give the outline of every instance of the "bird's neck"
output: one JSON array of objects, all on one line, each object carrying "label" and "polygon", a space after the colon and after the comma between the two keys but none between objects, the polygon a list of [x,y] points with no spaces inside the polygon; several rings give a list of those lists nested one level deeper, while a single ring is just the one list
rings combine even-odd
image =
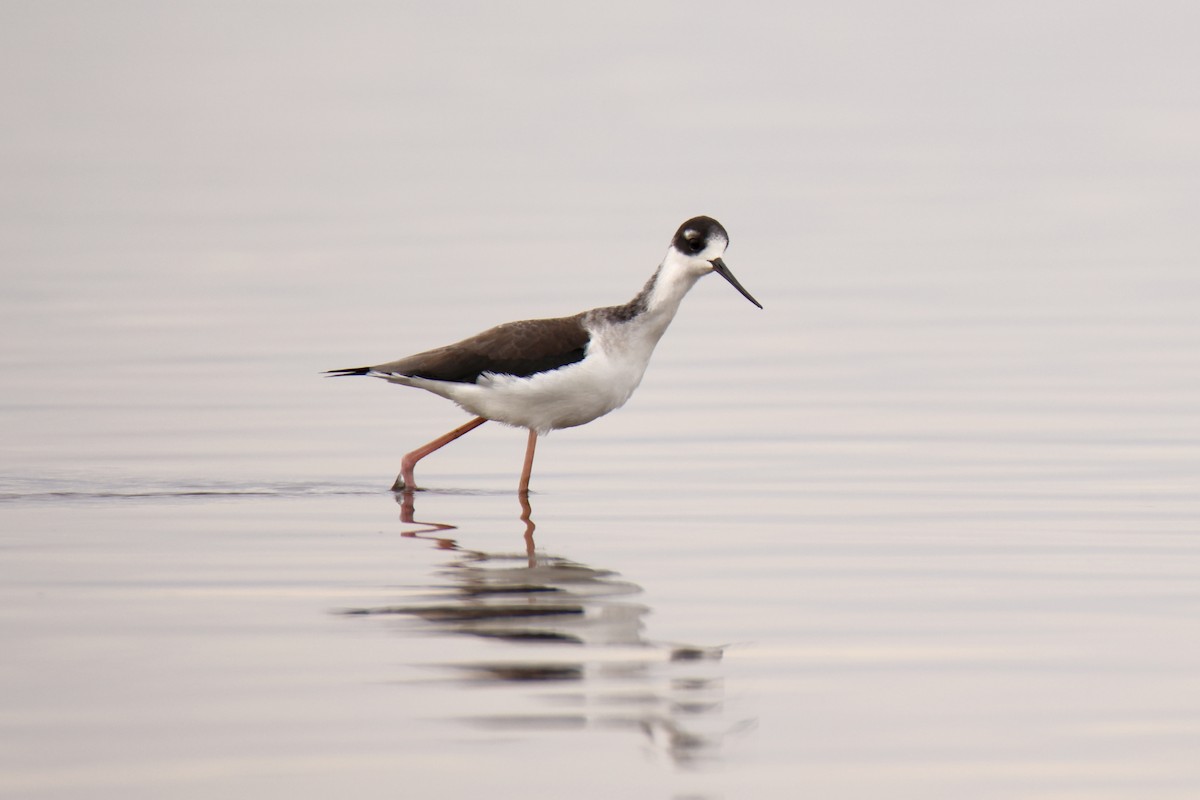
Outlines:
[{"label": "bird's neck", "polygon": [[648,325],[661,326],[660,334],[668,326],[678,310],[682,300],[701,276],[688,268],[686,263],[671,257],[672,253],[665,260],[649,281],[639,297],[644,296],[644,314]]},{"label": "bird's neck", "polygon": [[627,303],[612,309],[612,315],[616,322],[629,326],[630,331],[637,330],[641,338],[647,339],[652,347],[663,334],[677,312],[683,298],[700,277],[685,268],[684,264],[675,262],[669,256],[647,282],[637,296]]}]

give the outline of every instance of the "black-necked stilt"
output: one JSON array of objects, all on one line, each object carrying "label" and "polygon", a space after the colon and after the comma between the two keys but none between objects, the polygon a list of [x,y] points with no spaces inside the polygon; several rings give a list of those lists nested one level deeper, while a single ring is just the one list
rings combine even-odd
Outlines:
[{"label": "black-necked stilt", "polygon": [[623,405],[639,385],[654,348],[678,310],[681,300],[699,278],[715,271],[756,306],[763,307],[736,279],[722,259],[730,238],[720,222],[701,215],[685,221],[676,232],[663,262],[634,299],[622,305],[592,309],[569,317],[516,321],[500,325],[459,342],[379,365],[328,371],[333,376],[367,375],[426,390],[451,400],[476,418],[404,456],[393,491],[416,489],[412,471],[419,460],[491,419],[530,431],[518,492],[527,493],[537,437],[552,430],[583,425]]}]

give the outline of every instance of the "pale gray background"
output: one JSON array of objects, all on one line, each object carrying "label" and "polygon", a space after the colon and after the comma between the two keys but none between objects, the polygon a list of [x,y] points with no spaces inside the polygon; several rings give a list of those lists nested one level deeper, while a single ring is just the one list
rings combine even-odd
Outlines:
[{"label": "pale gray background", "polygon": [[[16,797],[406,796],[482,797],[1196,797],[1200,738],[1200,500],[1200,60],[1194,3],[645,3],[566,4],[0,2],[0,537],[0,689],[0,792]],[[516,317],[556,315],[629,299],[654,268],[677,224],[698,212],[717,216],[733,236],[727,259],[764,312],[715,279],[695,288],[627,409],[542,442],[534,477],[539,549],[620,574],[640,595],[588,608],[624,621],[568,653],[431,633],[415,623],[346,620],[327,612],[447,592],[446,553],[402,536],[387,487],[403,452],[464,419],[440,399],[375,382],[320,380],[319,370],[396,358]],[[515,484],[524,436],[489,425],[422,466],[434,491],[419,498],[418,516],[455,523],[461,547],[520,552]],[[560,686],[461,682],[458,666],[566,657],[585,674]],[[696,714],[677,696],[693,668],[666,661],[669,642],[728,646],[723,661],[695,666],[713,688]],[[702,733],[704,757],[692,764],[663,731]]]}]

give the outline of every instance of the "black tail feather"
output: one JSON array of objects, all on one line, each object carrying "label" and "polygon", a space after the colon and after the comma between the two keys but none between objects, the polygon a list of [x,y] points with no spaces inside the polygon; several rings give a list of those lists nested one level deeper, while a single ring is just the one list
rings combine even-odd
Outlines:
[{"label": "black tail feather", "polygon": [[358,368],[347,368],[331,370],[323,372],[322,374],[333,377],[356,376],[360,376],[367,375],[370,371],[371,367],[360,367]]}]

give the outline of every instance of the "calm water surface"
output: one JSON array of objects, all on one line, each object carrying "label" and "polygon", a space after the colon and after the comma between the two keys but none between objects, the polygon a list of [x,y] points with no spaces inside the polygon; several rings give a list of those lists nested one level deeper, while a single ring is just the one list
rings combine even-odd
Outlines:
[{"label": "calm water surface", "polygon": [[[916,14],[879,5],[701,14],[666,4],[614,5],[604,20],[549,6],[522,15],[383,7],[62,5],[9,5],[0,28],[0,79],[12,118],[0,134],[0,336],[0,796],[25,798],[354,797],[687,798],[1191,798],[1200,794],[1200,270],[1196,11],[1164,3],[1131,19],[1114,6],[1026,5],[979,12],[935,2]],[[525,434],[489,424],[420,465],[426,491],[405,499],[387,492],[403,452],[464,421],[444,400],[374,381],[321,379],[321,370],[395,358],[513,318],[558,315],[629,299],[651,273],[678,222],[698,212],[718,216],[733,235],[727,262],[766,308],[759,312],[720,280],[703,280],[688,298],[631,403],[607,419],[542,440],[527,506],[514,494]]]}]

